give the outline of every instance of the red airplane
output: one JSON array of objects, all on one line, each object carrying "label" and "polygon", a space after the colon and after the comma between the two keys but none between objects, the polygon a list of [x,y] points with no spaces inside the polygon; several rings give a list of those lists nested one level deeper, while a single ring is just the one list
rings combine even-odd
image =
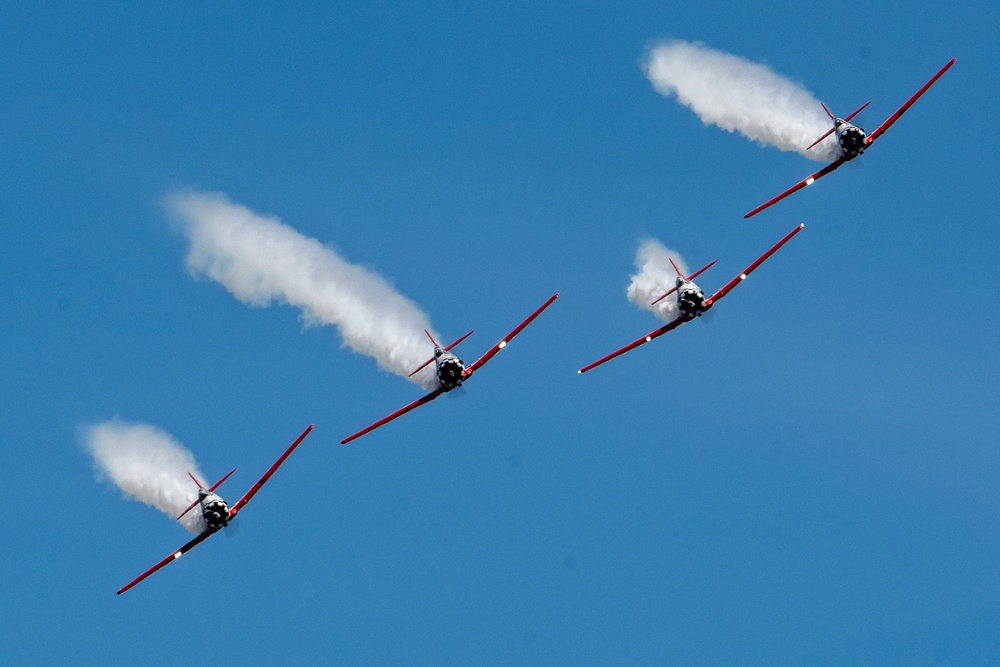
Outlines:
[{"label": "red airplane", "polygon": [[583,373],[660,336],[701,315],[713,306],[804,227],[800,224],[775,245],[755,261],[740,274],[725,285],[711,296],[706,299],[703,291],[692,280],[718,261],[713,261],[689,276],[684,276],[671,258],[670,262],[677,274],[676,286],[652,302],[655,303],[676,292],[677,306],[680,314],[675,320],[641,338],[582,368],[578,372]]},{"label": "red airplane", "polygon": [[214,492],[227,478],[235,472],[235,468],[210,487],[206,489],[190,472],[188,473],[199,489],[197,499],[183,512],[176,518],[179,519],[200,504],[202,512],[207,528],[191,541],[169,555],[125,586],[117,591],[118,596],[158,570],[187,552],[224,527],[229,524],[292,452],[313,429],[311,424],[291,445],[255,484],[250,489],[247,493],[230,508],[223,499]]},{"label": "red airplane", "polygon": [[822,106],[833,122],[833,127],[806,149],[809,150],[832,133],[836,133],[836,137],[842,154],[838,159],[777,196],[749,212],[744,217],[749,218],[840,167],[843,164],[859,156],[883,134],[923,94],[957,61],[953,58],[919,90],[897,111],[869,135],[865,134],[864,130],[859,127],[852,125],[849,121],[869,104],[867,103],[843,119],[834,116],[826,106]]},{"label": "red airplane", "polygon": [[428,394],[341,441],[341,444],[345,444],[377,428],[459,386],[503,348],[524,328],[559,297],[558,293],[552,296],[523,322],[476,361],[468,367],[456,356],[450,353],[451,349],[474,332],[470,331],[451,344],[442,348],[434,339],[428,331],[424,330],[434,346],[434,356],[410,374],[414,375],[432,362],[435,362],[438,387]]}]

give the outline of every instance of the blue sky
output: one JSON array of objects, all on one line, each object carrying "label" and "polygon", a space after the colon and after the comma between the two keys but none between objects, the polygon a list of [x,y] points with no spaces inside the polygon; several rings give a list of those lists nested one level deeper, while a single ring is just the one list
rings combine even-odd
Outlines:
[{"label": "blue sky", "polygon": [[[343,4],[84,5],[13,2],[0,7],[0,277],[0,438],[9,457],[0,474],[4,622],[0,651],[11,664],[74,664],[318,661],[352,664],[958,664],[994,664],[1000,657],[999,496],[996,211],[998,9],[992,3],[885,3],[843,11],[780,2],[736,10],[729,4]],[[446,396],[344,448],[340,439],[420,395],[420,389],[344,348],[334,327],[305,327],[292,307],[248,308],[212,280],[194,280],[184,268],[186,241],[169,224],[160,200],[179,186],[217,192],[336,248],[347,259],[377,271],[422,308],[446,339],[477,329],[459,350],[471,362],[555,291],[561,298],[455,396]],[[771,66],[843,113],[871,99],[861,124],[872,130],[951,57],[959,61],[863,158],[746,222],[741,215],[815,170],[817,164],[702,124],[692,112],[655,92],[640,67],[649,46],[672,38],[694,41]],[[316,429],[228,530],[119,598],[115,590],[189,538],[181,527],[96,478],[79,429],[115,417],[154,424],[185,444],[211,479],[239,467],[221,491],[235,501],[310,422]],[[639,242],[656,237],[696,267],[720,259],[698,282],[713,292],[801,221],[807,227],[713,313],[582,377],[575,369],[659,326],[624,297]]]}]

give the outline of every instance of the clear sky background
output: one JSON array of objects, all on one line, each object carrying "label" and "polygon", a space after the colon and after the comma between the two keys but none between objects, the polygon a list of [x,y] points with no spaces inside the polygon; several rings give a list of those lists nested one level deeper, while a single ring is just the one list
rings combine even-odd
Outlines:
[{"label": "clear sky background", "polygon": [[[997,118],[1000,10],[995,3],[898,2],[845,5],[694,3],[297,3],[7,3],[0,6],[0,398],[1,599],[0,654],[8,664],[234,664],[318,661],[348,664],[996,664],[1000,659],[1000,460],[998,426]],[[186,241],[170,227],[159,200],[178,186],[216,191],[338,249],[344,257],[378,271],[421,307],[446,339],[477,329],[459,350],[471,362],[555,291],[561,298],[465,387],[344,447],[340,439],[419,396],[422,391],[343,347],[335,327],[304,327],[293,307],[249,308],[211,280],[194,281],[184,268]],[[741,215],[817,169],[817,164],[702,124],[691,111],[655,92],[640,67],[649,46],[682,38],[768,64],[844,114],[871,98],[861,124],[871,131],[953,56],[959,61],[863,158],[746,222]],[[316,429],[229,529],[118,598],[114,591],[190,538],[180,526],[97,479],[78,429],[114,417],[154,424],[186,445],[210,479],[240,468],[220,491],[235,501],[308,423]],[[656,237],[695,266],[721,259],[698,283],[714,291],[800,222],[807,227],[713,312],[582,377],[575,369],[660,325],[624,298],[638,243]]]}]

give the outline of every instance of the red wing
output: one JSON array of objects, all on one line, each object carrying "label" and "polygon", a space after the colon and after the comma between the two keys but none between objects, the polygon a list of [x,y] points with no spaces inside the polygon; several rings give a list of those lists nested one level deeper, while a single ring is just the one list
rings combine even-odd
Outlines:
[{"label": "red wing", "polygon": [[414,409],[440,396],[445,390],[440,387],[419,399],[396,411],[382,419],[341,441],[341,444],[346,444],[355,439],[381,426]]},{"label": "red wing", "polygon": [[875,130],[866,138],[866,144],[869,145],[877,139],[901,116],[909,109],[911,105],[935,83],[957,60],[953,58],[919,90],[897,111]]},{"label": "red wing", "polygon": [[253,486],[245,495],[230,508],[229,517],[230,521],[242,509],[273,474],[276,470],[313,429],[313,425],[309,425],[304,431]]},{"label": "red wing", "polygon": [[469,377],[477,370],[493,357],[498,351],[504,347],[523,329],[529,324],[543,311],[555,301],[559,296],[558,292],[552,296],[540,307],[505,337],[465,370],[465,378]]},{"label": "red wing", "polygon": [[169,563],[176,559],[199,544],[212,534],[217,532],[218,528],[208,528],[182,547],[169,555],[125,586],[118,590],[116,594],[119,595],[126,591]]},{"label": "red wing", "polygon": [[800,224],[769,250],[756,260],[739,275],[733,279],[706,300],[705,305],[706,310],[731,291],[734,287],[740,283],[754,270],[803,228],[804,225]]},{"label": "red wing", "polygon": [[804,187],[810,185],[815,181],[833,171],[847,161],[847,158],[842,156],[837,160],[793,186],[787,190],[746,214],[743,218],[748,218],[767,208]]},{"label": "red wing", "polygon": [[690,319],[682,316],[681,317],[643,337],[580,369],[577,373],[583,373],[592,369],[614,358],[674,329]]}]

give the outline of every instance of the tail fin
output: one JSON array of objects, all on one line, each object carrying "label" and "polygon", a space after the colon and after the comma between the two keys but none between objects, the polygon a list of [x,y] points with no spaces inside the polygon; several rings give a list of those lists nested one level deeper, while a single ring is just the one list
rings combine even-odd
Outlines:
[{"label": "tail fin", "polygon": [[204,490],[205,488],[197,478],[190,472],[188,472],[189,477],[195,482],[199,489]]}]

